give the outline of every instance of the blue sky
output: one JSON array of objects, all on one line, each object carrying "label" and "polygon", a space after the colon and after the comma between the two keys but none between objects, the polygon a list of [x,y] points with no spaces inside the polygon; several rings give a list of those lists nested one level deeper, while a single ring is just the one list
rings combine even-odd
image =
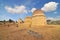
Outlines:
[{"label": "blue sky", "polygon": [[[60,16],[60,0],[0,0],[0,20],[6,20],[11,19],[16,21],[17,20],[20,18],[23,20],[24,20],[26,16],[32,16],[32,12],[29,11],[33,8],[40,9],[45,5],[45,4],[50,2],[54,2],[58,3],[56,10],[49,12],[44,12],[48,20],[49,17],[51,19],[56,18],[54,19],[58,18],[59,20]],[[22,13],[23,12],[17,13],[19,12],[14,13],[16,12],[12,13],[11,12],[11,11],[8,12],[5,7],[8,6],[7,8],[12,8],[12,11],[16,5],[17,6],[21,7],[22,4],[24,7],[24,12]],[[21,9],[20,8],[20,10],[21,10]],[[27,13],[26,14],[26,12],[27,12]]]}]

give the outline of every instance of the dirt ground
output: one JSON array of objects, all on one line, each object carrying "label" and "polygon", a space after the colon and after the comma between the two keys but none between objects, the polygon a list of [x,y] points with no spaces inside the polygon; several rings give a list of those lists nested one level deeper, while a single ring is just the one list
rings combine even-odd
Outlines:
[{"label": "dirt ground", "polygon": [[29,29],[23,29],[21,30],[17,28],[19,27],[15,24],[10,24],[12,25],[0,25],[0,40],[60,40],[60,26],[58,25],[54,25],[42,26],[38,27],[36,26]]}]

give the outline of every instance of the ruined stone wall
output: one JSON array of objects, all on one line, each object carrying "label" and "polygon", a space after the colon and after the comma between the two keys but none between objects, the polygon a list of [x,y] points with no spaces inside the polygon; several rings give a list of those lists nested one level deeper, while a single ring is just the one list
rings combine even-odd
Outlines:
[{"label": "ruined stone wall", "polygon": [[19,29],[23,29],[24,27],[23,28],[23,23],[21,19],[19,19],[18,22],[18,27]]},{"label": "ruined stone wall", "polygon": [[24,21],[24,27],[26,28],[30,28],[32,20],[31,21],[31,17],[26,17]]}]

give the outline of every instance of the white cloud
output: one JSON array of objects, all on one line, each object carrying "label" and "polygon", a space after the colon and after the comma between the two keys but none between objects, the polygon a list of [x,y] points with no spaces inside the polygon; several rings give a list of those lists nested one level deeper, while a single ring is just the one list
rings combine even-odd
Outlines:
[{"label": "white cloud", "polygon": [[47,20],[54,20],[54,18],[52,17],[48,17]]},{"label": "white cloud", "polygon": [[57,14],[59,12],[54,12],[52,13]]},{"label": "white cloud", "polygon": [[5,15],[1,15],[0,18],[1,18],[0,21],[2,20],[6,20],[6,22],[9,18],[9,17]]},{"label": "white cloud", "polygon": [[15,18],[4,14],[5,15],[0,15],[0,21],[6,20],[7,21],[10,19],[14,20],[15,22],[17,19],[16,20],[17,16]]},{"label": "white cloud", "polygon": [[32,8],[31,10],[32,14],[35,10],[38,10],[36,8]]},{"label": "white cloud", "polygon": [[56,16],[59,18],[60,18],[60,16]]},{"label": "white cloud", "polygon": [[47,20],[52,20],[57,21],[55,20],[60,20],[60,16],[56,16],[58,17],[48,17]]},{"label": "white cloud", "polygon": [[55,10],[57,9],[58,5],[58,3],[54,2],[51,2],[44,4],[44,6],[40,9],[46,12],[56,11]]},{"label": "white cloud", "polygon": [[25,6],[21,5],[22,6],[16,6],[13,8],[9,6],[5,6],[5,8],[8,12],[13,13],[27,13],[27,10]]}]

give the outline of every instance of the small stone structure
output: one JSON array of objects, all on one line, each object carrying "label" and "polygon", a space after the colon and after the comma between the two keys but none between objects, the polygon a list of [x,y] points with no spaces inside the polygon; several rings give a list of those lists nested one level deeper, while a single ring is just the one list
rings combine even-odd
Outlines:
[{"label": "small stone structure", "polygon": [[21,29],[23,28],[23,21],[20,19],[18,19],[18,28]]},{"label": "small stone structure", "polygon": [[32,21],[30,16],[27,16],[24,21],[24,27],[26,28],[30,28],[31,24]]}]

